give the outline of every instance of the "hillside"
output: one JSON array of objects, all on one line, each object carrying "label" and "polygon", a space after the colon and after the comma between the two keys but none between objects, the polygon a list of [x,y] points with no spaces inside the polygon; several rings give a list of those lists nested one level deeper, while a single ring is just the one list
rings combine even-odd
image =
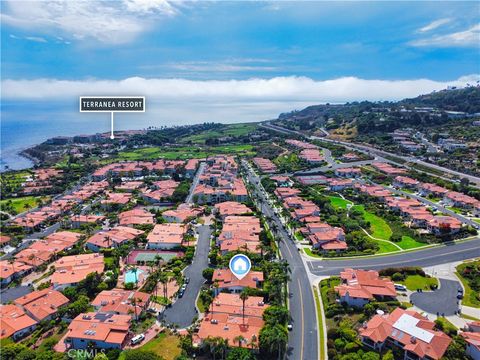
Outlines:
[{"label": "hillside", "polygon": [[338,105],[327,104],[310,106],[302,110],[280,114],[277,121],[289,128],[313,132],[320,127],[339,132],[346,128],[351,132],[360,134],[381,133],[390,132],[403,127],[409,127],[428,128],[433,126],[437,127],[449,123],[463,115],[448,112],[465,112],[465,117],[475,113],[480,113],[480,86],[458,89],[444,90],[396,102],[355,102]]}]

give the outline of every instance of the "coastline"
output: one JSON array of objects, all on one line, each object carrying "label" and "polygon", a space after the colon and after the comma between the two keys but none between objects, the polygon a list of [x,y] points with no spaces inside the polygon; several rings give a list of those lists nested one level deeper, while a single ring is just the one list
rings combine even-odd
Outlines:
[{"label": "coastline", "polygon": [[[40,163],[39,159],[29,154],[27,151],[33,148],[39,144],[35,144],[24,148],[14,149],[2,150],[2,155],[0,173],[4,173],[10,171],[16,171],[29,169]],[[3,155],[7,154],[7,156]]]}]

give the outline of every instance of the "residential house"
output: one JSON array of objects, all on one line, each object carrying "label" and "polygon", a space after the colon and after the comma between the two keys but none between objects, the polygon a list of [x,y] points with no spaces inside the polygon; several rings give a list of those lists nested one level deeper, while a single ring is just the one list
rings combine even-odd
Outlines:
[{"label": "residential house", "polygon": [[253,288],[251,289],[260,288],[262,286],[264,279],[263,273],[258,271],[251,271],[241,279],[239,279],[232,273],[230,269],[216,269],[213,275],[212,280],[216,285],[217,283],[219,288],[215,287],[216,296],[217,294],[223,291],[229,291],[235,293],[240,293],[243,289],[248,288]]},{"label": "residential house", "polygon": [[145,233],[144,231],[125,226],[118,226],[114,228],[106,231],[100,231],[91,236],[86,242],[85,246],[90,250],[95,252],[99,252],[103,249],[113,248],[117,248],[129,241],[133,240],[139,236]]},{"label": "residential house", "polygon": [[349,178],[357,178],[361,176],[361,169],[352,167],[348,167],[350,168],[339,168],[335,170],[335,175],[340,177]]},{"label": "residential house", "polygon": [[12,304],[8,305],[0,305],[0,339],[11,338],[16,341],[24,337],[34,331],[38,323],[38,322],[26,314],[22,309],[17,306]]},{"label": "residential house", "polygon": [[340,274],[342,284],[334,288],[339,296],[340,301],[346,303],[350,306],[358,307],[362,307],[370,301],[377,299],[393,299],[397,296],[394,283],[387,278],[380,278],[378,271],[369,270],[371,271],[347,268]]},{"label": "residential house", "polygon": [[69,325],[64,341],[68,349],[86,349],[93,345],[96,349],[122,349],[127,343],[131,321],[131,315],[119,315],[108,313],[97,313],[91,312],[78,315]]},{"label": "residential house", "polygon": [[14,304],[21,308],[32,318],[38,322],[52,320],[55,316],[60,308],[68,304],[70,300],[60,292],[49,288],[47,288],[42,290],[34,291],[19,298],[14,301]]},{"label": "residential house", "polygon": [[147,239],[147,249],[172,249],[177,248],[182,246],[187,229],[184,224],[174,223],[166,223],[164,224],[159,224],[155,225],[154,229],[148,234]]},{"label": "residential house", "polygon": [[96,312],[106,313],[120,315],[128,315],[136,318],[143,312],[148,309],[150,302],[150,294],[134,290],[116,289],[104,290],[99,293],[92,302],[91,304],[94,308]]},{"label": "residential house", "polygon": [[85,254],[69,256],[66,256],[54,262],[55,271],[51,276],[50,280],[55,290],[62,290],[70,286],[74,286],[86,278],[88,274],[93,273],[101,274],[104,270],[104,255],[95,253],[93,254]]},{"label": "residential house", "polygon": [[167,210],[162,213],[162,217],[168,222],[185,223],[201,215],[203,211],[202,208],[193,206],[192,204],[184,203],[179,205],[178,205],[177,209]]},{"label": "residential house", "polygon": [[401,308],[396,308],[392,313],[383,315],[377,314],[359,330],[361,339],[364,345],[377,351],[381,351],[388,348],[397,348],[404,351],[404,360],[438,360],[442,358],[452,340],[443,332],[435,330],[435,323],[429,320],[425,317],[412,310],[405,310]]},{"label": "residential house", "polygon": [[[264,324],[262,317],[264,312],[268,306],[264,304],[262,297],[250,296],[245,302],[245,307],[238,294],[234,294],[220,293],[215,297],[210,308],[201,321],[198,333],[194,334],[193,340],[194,346],[201,346],[205,339],[213,337],[220,337],[228,341],[229,345],[254,348],[258,348],[258,341],[261,330]],[[240,345],[238,342],[240,337],[243,339]]]},{"label": "residential house", "polygon": [[15,260],[11,262],[7,260],[0,260],[0,285],[5,286],[14,280],[18,279],[29,273],[33,268],[32,266],[19,261]]},{"label": "residential house", "polygon": [[149,211],[143,208],[134,208],[134,209],[120,213],[118,216],[119,221],[119,225],[132,227],[135,225],[155,224],[154,218],[154,215]]},{"label": "residential house", "polygon": [[427,228],[430,232],[437,236],[444,235],[448,235],[458,233],[462,227],[462,222],[455,218],[450,216],[434,216],[429,222],[428,220]]},{"label": "residential house", "polygon": [[473,360],[480,360],[480,333],[478,332],[460,332],[460,336],[462,336],[467,344],[466,349],[466,354],[470,356]]}]

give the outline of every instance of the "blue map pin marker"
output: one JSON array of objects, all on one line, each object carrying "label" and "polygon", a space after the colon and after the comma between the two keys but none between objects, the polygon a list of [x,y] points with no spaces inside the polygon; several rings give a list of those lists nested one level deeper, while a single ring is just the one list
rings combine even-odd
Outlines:
[{"label": "blue map pin marker", "polygon": [[246,276],[251,269],[251,262],[249,258],[245,255],[243,254],[238,254],[234,256],[233,256],[230,261],[229,263],[229,267],[231,271],[236,278],[240,280]]}]

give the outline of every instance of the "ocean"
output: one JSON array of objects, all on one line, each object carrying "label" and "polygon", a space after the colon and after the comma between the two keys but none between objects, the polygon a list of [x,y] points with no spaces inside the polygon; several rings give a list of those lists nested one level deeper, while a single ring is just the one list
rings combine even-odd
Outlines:
[{"label": "ocean", "polygon": [[[110,113],[78,113],[78,98],[68,103],[62,102],[2,102],[0,108],[1,115],[0,138],[0,172],[9,169],[17,170],[31,167],[34,163],[18,154],[21,150],[43,142],[50,138],[57,136],[70,136],[82,134],[92,134],[110,131]],[[281,112],[303,107],[308,104],[290,103],[286,102],[258,103],[254,102],[237,104],[225,103],[155,103],[147,99],[147,111],[143,113],[115,113],[115,130],[144,129],[151,127],[186,125],[207,122],[229,123],[250,122],[255,122],[274,118]]]}]

